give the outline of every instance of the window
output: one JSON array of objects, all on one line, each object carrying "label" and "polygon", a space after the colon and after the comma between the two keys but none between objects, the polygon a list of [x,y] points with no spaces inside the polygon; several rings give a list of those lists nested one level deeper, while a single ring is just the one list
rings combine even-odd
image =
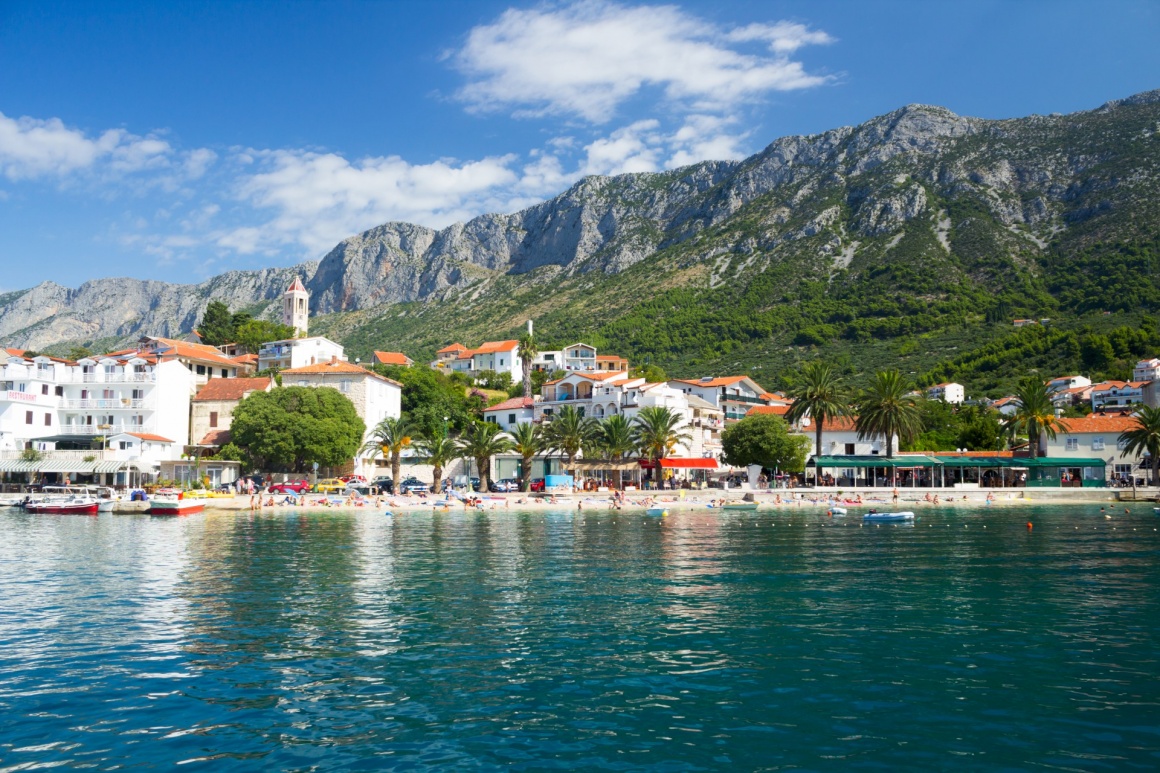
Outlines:
[{"label": "window", "polygon": [[42,384],[42,388],[41,393],[43,395],[48,395],[49,393],[49,385],[45,384]]},{"label": "window", "polygon": [[200,364],[196,366],[196,371],[197,375],[206,375],[206,367]]},{"label": "window", "polygon": [[1114,468],[1115,477],[1129,479],[1132,475],[1132,464],[1116,464]]},{"label": "window", "polygon": [[308,385],[306,380],[299,380],[297,385],[301,387],[305,387]]},{"label": "window", "polygon": [[1120,451],[1125,451],[1128,445],[1128,441],[1124,439],[1119,439],[1117,442],[1117,449]]},{"label": "window", "polygon": [[44,417],[44,426],[52,426],[52,414],[46,413]]},{"label": "window", "polygon": [[144,399],[144,390],[140,389],[133,389],[132,392],[132,400],[140,400]]},{"label": "window", "polygon": [[104,389],[102,392],[102,400],[113,400],[115,397],[114,390],[110,389]]},{"label": "window", "polygon": [[505,364],[505,362],[503,358],[500,358],[499,363],[500,367],[503,367]]},{"label": "window", "polygon": [[1067,438],[1065,445],[1065,450],[1070,451],[1074,451],[1078,450],[1078,438]]},{"label": "window", "polygon": [[1094,437],[1091,443],[1091,447],[1093,451],[1100,450],[1104,450],[1105,446],[1104,438],[1102,437]]},{"label": "window", "polygon": [[119,441],[119,450],[128,450],[131,448],[131,444],[127,441]]},{"label": "window", "polygon": [[56,386],[55,389],[55,395],[59,397],[62,397],[64,393],[64,389],[63,386]]},{"label": "window", "polygon": [[344,393],[349,393],[351,389],[352,381],[348,379],[345,379],[340,381],[340,391]]},{"label": "window", "polygon": [[143,421],[143,415],[133,415],[131,424],[136,427],[142,427],[144,422]]},{"label": "window", "polygon": [[221,377],[223,378],[227,378],[228,376],[228,372],[226,368],[222,368],[221,371]]},{"label": "window", "polygon": [[209,426],[212,428],[218,428],[218,412],[214,411],[209,413]]},{"label": "window", "polygon": [[33,424],[33,411],[26,411],[26,424],[29,425]]},{"label": "window", "polygon": [[508,425],[512,425],[516,424],[516,414],[512,413],[508,415]]},{"label": "window", "polygon": [[844,452],[845,455],[856,455],[855,443],[846,443]]}]

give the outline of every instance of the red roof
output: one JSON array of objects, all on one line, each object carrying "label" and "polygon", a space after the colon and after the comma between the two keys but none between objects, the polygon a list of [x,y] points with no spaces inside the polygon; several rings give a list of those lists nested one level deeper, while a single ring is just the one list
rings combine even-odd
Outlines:
[{"label": "red roof", "polygon": [[172,339],[156,337],[149,340],[158,342],[164,350],[157,353],[164,357],[180,357],[192,360],[198,360],[236,367],[239,363],[224,355],[217,349],[211,346]]},{"label": "red roof", "polygon": [[154,434],[144,433],[126,433],[142,440],[159,442],[172,443],[176,441]]},{"label": "red roof", "polygon": [[338,360],[328,362],[308,365],[281,371],[283,376],[290,375],[352,375],[372,377],[402,387],[399,382],[379,375],[360,366],[346,361]]},{"label": "red roof", "polygon": [[374,359],[378,364],[403,366],[406,367],[412,365],[412,360],[403,353],[399,352],[376,351],[374,353]]},{"label": "red roof", "polygon": [[1133,416],[1110,416],[1095,415],[1082,418],[1059,418],[1059,423],[1069,434],[1084,433],[1100,433],[1117,434],[1139,428],[1140,424],[1137,418]]},{"label": "red roof", "polygon": [[5,351],[9,356],[18,357],[23,357],[26,350],[19,349],[13,348],[6,348]]},{"label": "red roof", "polygon": [[770,415],[785,416],[792,406],[784,405],[773,406],[765,405],[760,405],[754,407],[747,412],[746,416],[761,415]]},{"label": "red roof", "polygon": [[298,291],[301,292],[306,292],[306,289],[301,280],[298,276],[296,276],[286,292]]},{"label": "red roof", "polygon": [[518,347],[518,340],[505,340],[507,341],[489,342],[485,342],[478,348],[474,350],[474,354],[480,354],[495,353],[514,350]]},{"label": "red roof", "polygon": [[464,351],[468,348],[456,342],[437,351],[437,354],[456,353]]},{"label": "red roof", "polygon": [[534,407],[534,398],[526,397],[516,397],[487,408],[483,412],[497,412],[509,410],[530,409]]},{"label": "red roof", "polygon": [[219,429],[208,432],[199,442],[198,445],[207,446],[222,446],[228,444],[231,438],[229,429]]},{"label": "red roof", "polygon": [[729,377],[719,377],[701,380],[695,379],[674,379],[680,383],[685,383],[696,386],[715,387],[732,385],[749,377],[746,376],[733,376]]},{"label": "red roof", "polygon": [[[855,430],[856,417],[827,417],[823,425],[823,432],[846,432]],[[809,429],[816,430],[812,425]]]},{"label": "red roof", "polygon": [[248,394],[254,391],[269,391],[272,381],[269,377],[258,377],[256,378],[211,378],[193,398],[193,401],[219,401],[240,400]]}]

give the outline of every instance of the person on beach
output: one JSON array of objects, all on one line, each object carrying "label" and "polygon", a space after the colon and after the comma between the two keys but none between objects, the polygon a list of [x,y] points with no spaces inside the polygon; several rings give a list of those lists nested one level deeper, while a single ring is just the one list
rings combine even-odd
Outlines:
[{"label": "person on beach", "polygon": [[897,488],[894,488],[892,492],[892,502],[897,503],[899,499],[899,492]]}]

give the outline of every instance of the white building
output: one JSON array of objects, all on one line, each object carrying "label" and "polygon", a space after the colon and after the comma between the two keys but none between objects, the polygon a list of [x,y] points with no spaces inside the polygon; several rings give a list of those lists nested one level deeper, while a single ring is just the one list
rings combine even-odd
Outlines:
[{"label": "white building", "polygon": [[1138,427],[1140,422],[1133,416],[1099,416],[1094,415],[1082,418],[1061,418],[1059,421],[1064,431],[1057,432],[1054,439],[1043,434],[1040,439],[1040,448],[1044,449],[1043,456],[1050,458],[1069,459],[1102,459],[1105,463],[1105,472],[1108,477],[1119,476],[1129,478],[1141,460],[1137,457],[1128,455],[1124,449],[1126,444],[1119,440],[1120,434]]},{"label": "white building", "polygon": [[483,412],[484,421],[490,421],[501,427],[505,431],[509,431],[518,425],[535,421],[535,398],[523,397],[516,397],[487,408]]},{"label": "white building", "polygon": [[475,349],[470,349],[457,342],[439,350],[436,355],[436,360],[430,363],[432,368],[452,372],[461,372],[473,377],[486,370],[509,375],[513,384],[522,382],[523,376],[522,361],[519,356],[519,343],[515,340],[485,342]]},{"label": "white building", "polygon": [[266,343],[261,346],[258,353],[257,370],[264,371],[272,368],[280,371],[328,362],[336,359],[341,361],[346,359],[343,346],[321,336],[307,337],[309,312],[309,294],[297,276],[283,296],[283,324],[295,328],[295,337]]},{"label": "white building", "polygon": [[1160,380],[1160,359],[1154,358],[1138,361],[1133,370],[1132,381],[1149,381]]},{"label": "white building", "polygon": [[232,379],[211,379],[192,399],[190,422],[190,437],[192,446],[221,447],[230,441],[229,431],[232,423],[232,414],[241,400],[254,391],[270,391],[274,386],[274,379],[267,377]]},{"label": "white building", "polygon": [[177,361],[193,374],[194,378],[191,383],[191,393],[202,386],[211,378],[232,378],[249,375],[253,369],[252,363],[242,357],[229,357],[215,347],[176,339],[146,336],[140,339],[137,349],[109,353],[104,357],[128,357],[134,355],[155,358],[157,362]]},{"label": "white building", "polygon": [[965,394],[963,385],[951,382],[934,385],[926,389],[926,393],[928,398],[932,400],[939,400],[951,404],[961,404],[965,399]]},{"label": "white building", "polygon": [[309,305],[309,294],[298,276],[284,293],[283,298],[283,324],[294,328],[295,337],[304,336],[308,333]]},{"label": "white building", "polygon": [[1055,393],[1080,387],[1089,387],[1093,384],[1090,379],[1086,377],[1078,375],[1071,375],[1069,376],[1057,377],[1052,379],[1047,382],[1047,389],[1049,393]]},{"label": "white building", "polygon": [[1093,412],[1107,408],[1124,407],[1144,402],[1143,391],[1146,382],[1138,381],[1127,382],[1121,381],[1106,381],[1091,386],[1091,403]]},{"label": "white building", "polygon": [[[367,441],[376,425],[386,418],[399,418],[401,414],[401,383],[381,376],[358,365],[336,359],[332,361],[288,369],[282,372],[282,386],[327,387],[336,389],[351,400],[359,417],[363,419],[366,426],[363,443]],[[355,460],[355,472],[371,478],[379,473],[371,454],[360,451]]]},{"label": "white building", "polygon": [[748,376],[732,376],[728,377],[704,377],[694,380],[669,380],[668,385],[686,394],[694,395],[722,410],[727,423],[739,420],[745,417],[751,408],[757,405],[765,405],[769,402],[763,395],[770,394]]}]

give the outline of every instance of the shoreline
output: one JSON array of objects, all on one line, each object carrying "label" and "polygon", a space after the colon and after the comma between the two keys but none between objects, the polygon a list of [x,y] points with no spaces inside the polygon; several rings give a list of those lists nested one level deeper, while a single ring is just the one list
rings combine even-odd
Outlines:
[{"label": "shoreline", "polygon": [[[410,512],[499,511],[543,511],[576,510],[643,512],[649,507],[661,506],[670,511],[718,511],[721,504],[755,504],[761,509],[826,509],[834,504],[851,509],[894,507],[913,510],[931,507],[986,507],[991,496],[990,505],[1005,506],[1055,504],[1103,504],[1119,501],[1115,489],[954,490],[948,489],[899,490],[899,499],[895,503],[889,489],[866,489],[837,492],[810,490],[748,491],[737,489],[725,491],[717,490],[634,492],[627,493],[617,509],[609,492],[583,492],[559,494],[552,498],[515,493],[487,495],[475,506],[459,501],[446,505],[441,497],[368,497],[361,503],[336,502],[321,495],[307,495],[302,503],[285,503],[284,496],[264,497],[262,506],[251,510],[250,496],[190,498],[204,503],[206,511],[235,513],[332,510],[345,512],[372,511]],[[112,513],[145,513],[149,507],[149,502],[118,502]],[[937,503],[923,499],[927,495],[940,497]],[[1150,503],[1137,499],[1135,504],[1142,506]]]}]

